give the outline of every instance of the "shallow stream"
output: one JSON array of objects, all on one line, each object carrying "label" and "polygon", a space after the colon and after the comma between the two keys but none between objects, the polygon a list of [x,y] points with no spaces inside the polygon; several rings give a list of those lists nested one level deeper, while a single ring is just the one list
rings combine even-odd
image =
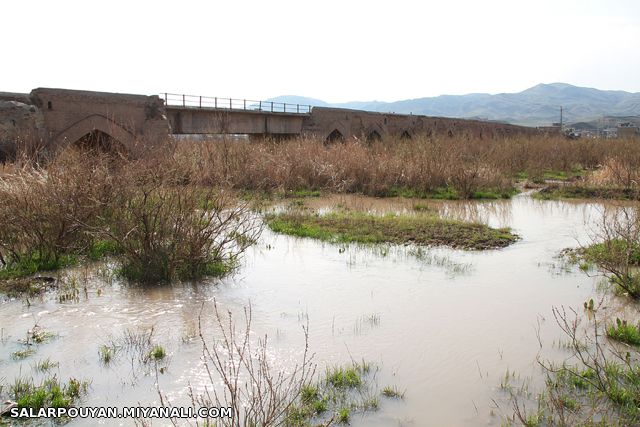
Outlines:
[{"label": "shallow stream", "polygon": [[[309,347],[319,368],[363,359],[378,365],[376,380],[380,387],[391,385],[406,391],[404,400],[382,399],[379,411],[353,417],[352,426],[457,426],[500,425],[501,415],[512,412],[499,385],[507,370],[526,376],[541,377],[535,356],[562,357],[564,351],[555,344],[563,338],[552,316],[552,307],[566,306],[581,309],[583,302],[596,295],[597,277],[590,277],[574,267],[567,268],[557,257],[560,250],[588,240],[605,207],[601,202],[560,202],[535,200],[524,194],[509,200],[485,202],[444,202],[403,199],[378,199],[356,196],[335,196],[304,200],[312,208],[341,206],[385,212],[411,211],[416,204],[427,205],[446,216],[511,227],[522,239],[505,249],[478,252],[444,249],[342,246],[263,232],[260,242],[247,252],[240,269],[233,277],[192,284],[139,288],[99,274],[100,267],[80,267],[67,272],[82,283],[78,297],[61,303],[56,290],[28,302],[16,300],[0,302],[0,380],[9,385],[18,376],[43,377],[32,369],[36,362],[48,357],[60,365],[52,370],[60,379],[73,377],[92,381],[82,406],[147,406],[158,404],[155,368],[122,354],[107,366],[100,362],[99,347],[123,336],[126,331],[134,334],[153,329],[154,341],[164,346],[169,356],[162,362],[163,372],[158,374],[159,388],[175,404],[187,401],[187,385],[199,390],[209,382],[201,361],[202,347],[197,335],[199,315],[205,332],[213,331],[212,300],[239,318],[244,307],[251,303],[254,336],[268,335],[271,361],[285,371],[299,361],[304,348],[303,325],[309,324]],[[10,354],[25,347],[19,342],[36,323],[57,336],[33,347],[37,352],[24,360],[14,360]],[[102,425],[132,425],[131,421],[101,420]],[[95,421],[77,419],[70,425],[95,425]]]}]

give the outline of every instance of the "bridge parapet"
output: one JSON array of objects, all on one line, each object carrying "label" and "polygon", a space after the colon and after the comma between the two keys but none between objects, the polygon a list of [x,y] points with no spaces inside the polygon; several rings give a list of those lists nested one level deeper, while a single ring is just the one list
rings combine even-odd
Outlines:
[{"label": "bridge parapet", "polygon": [[237,110],[293,114],[310,114],[313,108],[311,105],[287,103],[271,101],[263,101],[205,96],[167,93],[161,93],[160,98],[164,100],[165,106],[172,107],[229,110]]}]

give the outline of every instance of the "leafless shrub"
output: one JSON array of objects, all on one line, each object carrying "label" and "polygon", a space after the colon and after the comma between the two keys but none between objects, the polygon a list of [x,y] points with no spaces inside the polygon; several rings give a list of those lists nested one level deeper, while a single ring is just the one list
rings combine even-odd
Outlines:
[{"label": "leafless shrub", "polygon": [[605,210],[598,226],[593,233],[591,245],[580,247],[579,253],[586,261],[595,264],[600,270],[604,271],[612,282],[634,299],[640,298],[640,273],[637,269],[640,265],[640,220],[637,207],[621,206],[611,210]]},{"label": "leafless shrub", "polygon": [[[252,312],[250,306],[244,309],[240,328],[230,312],[222,313],[214,299],[213,313],[215,328],[215,341],[211,343],[202,327],[202,311],[199,318],[199,334],[202,345],[204,365],[208,375],[209,385],[202,394],[190,387],[189,393],[194,407],[206,407],[233,408],[233,418],[204,419],[204,425],[216,424],[221,426],[236,427],[261,426],[265,427],[284,425],[287,412],[296,402],[303,387],[311,381],[315,371],[315,366],[308,352],[308,328],[304,326],[305,345],[301,362],[286,372],[272,366],[268,353],[268,344],[266,335],[255,342],[251,333]],[[163,405],[170,406],[160,391],[159,393]],[[178,420],[171,420],[177,425]]]},{"label": "leafless shrub", "polygon": [[133,279],[149,282],[177,279],[190,279],[205,275],[226,273],[234,264],[237,257],[256,240],[261,230],[261,222],[252,215],[247,203],[238,203],[223,192],[192,187],[170,187],[165,184],[151,181],[126,188],[114,197],[112,216],[106,227],[96,232],[96,234],[115,241],[124,259],[124,274]]},{"label": "leafless shrub", "polygon": [[196,184],[192,170],[175,164],[171,145],[149,147],[148,158],[130,158],[97,150],[89,152],[72,147],[62,150],[44,166],[29,165],[2,176],[0,182],[0,263],[25,264],[21,274],[60,267],[60,257],[85,254],[95,242],[104,242],[118,253],[126,276],[139,281],[150,282],[197,278],[203,275],[224,274],[234,266],[238,256],[260,235],[261,223],[251,212],[247,203],[239,202],[226,191]]},{"label": "leafless shrub", "polygon": [[640,174],[638,166],[640,165],[640,159],[635,158],[633,151],[630,151],[626,157],[619,156],[607,158],[603,163],[602,167],[594,174],[589,178],[589,183],[601,186],[618,186],[626,188],[637,188],[640,181]]}]

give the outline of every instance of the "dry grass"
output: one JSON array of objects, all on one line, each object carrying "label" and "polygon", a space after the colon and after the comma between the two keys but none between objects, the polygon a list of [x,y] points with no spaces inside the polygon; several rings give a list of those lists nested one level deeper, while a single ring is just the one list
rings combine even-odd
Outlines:
[{"label": "dry grass", "polygon": [[499,197],[512,194],[518,175],[537,182],[550,175],[569,175],[579,171],[607,170],[585,181],[585,185],[606,178],[607,185],[637,186],[636,172],[640,163],[640,144],[623,140],[570,140],[565,138],[539,135],[497,139],[430,137],[415,138],[411,140],[388,140],[370,144],[355,140],[327,145],[318,140],[303,138],[281,141],[240,142],[227,141],[181,142],[175,154],[176,163],[185,170],[192,171],[199,184],[231,187],[240,190],[275,192],[287,192],[305,190],[357,193],[376,196],[404,195],[427,197],[464,198]]}]

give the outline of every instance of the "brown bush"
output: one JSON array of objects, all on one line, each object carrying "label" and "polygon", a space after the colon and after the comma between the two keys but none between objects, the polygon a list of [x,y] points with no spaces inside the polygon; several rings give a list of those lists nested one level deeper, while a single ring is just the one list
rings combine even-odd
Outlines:
[{"label": "brown bush", "polygon": [[247,203],[237,201],[224,191],[193,185],[189,176],[182,170],[171,167],[170,159],[154,158],[150,160],[131,162],[119,170],[118,191],[114,193],[105,217],[99,222],[105,225],[91,229],[92,235],[114,242],[118,249],[123,265],[122,271],[127,278],[144,282],[155,282],[192,279],[208,275],[223,275],[235,266],[237,257],[256,240],[261,230],[261,223],[252,214]]},{"label": "brown bush", "polygon": [[51,161],[44,169],[35,164],[25,165],[4,175],[0,181],[0,252],[6,261],[21,262],[27,257],[37,257],[42,263],[56,265],[60,255],[80,251],[90,243],[84,225],[94,223],[112,193],[108,161],[106,157],[101,155],[87,156],[77,150],[69,149]]},{"label": "brown bush", "polygon": [[152,282],[194,278],[207,275],[227,273],[235,264],[236,258],[255,240],[261,229],[260,223],[251,213],[246,203],[240,203],[224,191],[197,185],[192,175],[197,169],[176,163],[172,146],[168,145],[161,149],[150,151],[147,157],[127,158],[98,151],[87,151],[72,147],[61,150],[43,167],[33,163],[8,170],[0,179],[0,260],[5,268],[0,270],[0,277],[30,274],[43,269],[54,269],[66,264],[60,259],[83,255],[95,256],[97,245],[120,258],[125,276],[139,281]]},{"label": "brown bush", "polygon": [[322,190],[337,192],[359,192],[370,195],[389,195],[406,188],[417,194],[428,193],[445,188],[453,189],[463,198],[472,197],[479,191],[507,192],[514,186],[516,174],[525,172],[532,179],[541,178],[546,171],[569,171],[595,168],[610,158],[622,159],[633,168],[640,164],[640,148],[624,142],[605,140],[569,140],[564,137],[539,136],[493,139],[483,139],[466,136],[458,138],[434,137],[423,137],[410,140],[387,140],[369,144],[356,140],[325,145],[321,141],[303,137],[284,141],[265,141],[255,142],[222,140],[198,142],[181,142],[175,153],[175,161],[191,171],[198,183],[206,185],[227,186],[242,190],[273,191]]}]

